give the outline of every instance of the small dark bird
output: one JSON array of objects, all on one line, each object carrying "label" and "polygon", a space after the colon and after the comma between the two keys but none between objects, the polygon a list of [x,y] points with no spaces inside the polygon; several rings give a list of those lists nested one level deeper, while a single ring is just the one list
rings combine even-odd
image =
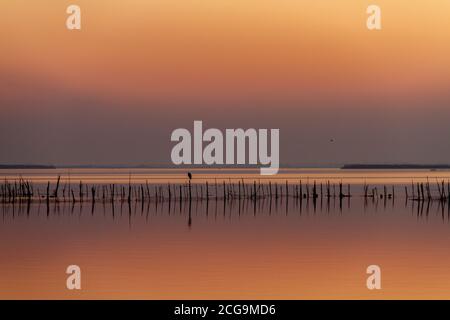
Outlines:
[{"label": "small dark bird", "polygon": [[192,179],[192,175],[191,172],[188,172],[188,177],[190,181]]}]

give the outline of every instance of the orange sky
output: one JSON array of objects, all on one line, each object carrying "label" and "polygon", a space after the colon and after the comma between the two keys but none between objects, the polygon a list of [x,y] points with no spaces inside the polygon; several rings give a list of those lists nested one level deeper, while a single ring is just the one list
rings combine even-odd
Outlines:
[{"label": "orange sky", "polygon": [[[393,162],[450,163],[450,149],[444,148],[450,135],[450,94],[450,2],[446,0],[421,1],[295,0],[172,0],[137,1],[102,0],[90,1],[17,0],[0,2],[0,147],[8,152],[0,153],[0,163],[34,162],[56,164],[83,164],[162,162],[170,161],[170,132],[176,128],[191,126],[194,120],[203,120],[206,127],[231,128],[244,127],[279,128],[281,133],[281,162],[331,165],[352,162]],[[82,9],[82,31],[68,31],[65,26],[67,5],[77,3]],[[366,27],[366,7],[373,3],[380,5],[382,12],[382,31],[369,31]],[[337,142],[330,146],[330,137]]]},{"label": "orange sky", "polygon": [[[412,93],[429,95],[443,94],[450,83],[450,4],[447,0],[425,1],[376,1],[382,8],[383,31],[368,31],[365,26],[367,5],[374,2],[350,0],[341,1],[247,0],[232,1],[218,0],[211,1],[185,0],[127,1],[126,5],[121,1],[47,1],[11,1],[2,3],[0,69],[3,73],[33,82],[38,81],[40,86],[49,90],[59,89],[77,93],[127,99],[152,99],[201,97],[202,99],[245,95],[256,96],[262,94],[295,98],[315,95],[362,96],[381,93],[394,96],[408,96]],[[65,8],[72,3],[80,5],[82,12],[82,32],[68,31],[65,27]]]}]

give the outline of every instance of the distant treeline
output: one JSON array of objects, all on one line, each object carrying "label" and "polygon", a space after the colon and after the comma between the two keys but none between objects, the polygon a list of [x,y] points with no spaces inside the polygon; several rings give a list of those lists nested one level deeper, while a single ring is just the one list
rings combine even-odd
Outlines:
[{"label": "distant treeline", "polygon": [[347,164],[340,168],[345,169],[450,169],[450,165],[436,164]]},{"label": "distant treeline", "polygon": [[[0,164],[0,169],[38,169],[75,168],[84,169],[91,168],[116,169],[124,168],[122,169],[133,168],[154,168],[165,169],[176,168],[176,166],[148,165],[83,165],[61,166],[48,165],[28,164]],[[450,165],[444,164],[346,164],[341,167],[341,169],[426,169],[450,169]],[[285,168],[302,168],[302,166],[286,165]],[[222,166],[209,166],[201,168],[227,168]],[[250,169],[255,166],[239,166],[240,169],[245,168]],[[182,168],[196,168],[196,166],[185,166]]]},{"label": "distant treeline", "polygon": [[38,165],[30,164],[32,165],[22,164],[0,164],[0,169],[56,169],[56,167],[52,165]]}]

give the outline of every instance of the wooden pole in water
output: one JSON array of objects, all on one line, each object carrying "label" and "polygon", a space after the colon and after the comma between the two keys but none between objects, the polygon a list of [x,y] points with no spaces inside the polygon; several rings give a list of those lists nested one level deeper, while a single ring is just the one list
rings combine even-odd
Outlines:
[{"label": "wooden pole in water", "polygon": [[313,197],[315,200],[318,196],[317,195],[316,185],[316,181],[314,179],[313,188]]},{"label": "wooden pole in water", "polygon": [[218,190],[217,179],[215,179],[215,196],[216,202],[218,199]]},{"label": "wooden pole in water", "polygon": [[328,180],[327,183],[327,198],[330,198],[331,196],[331,195],[330,192],[331,194],[330,187],[330,180]]},{"label": "wooden pole in water", "polygon": [[61,177],[62,176],[58,175],[56,186],[54,193],[54,196],[57,200],[58,196],[58,192],[60,183],[60,179]]},{"label": "wooden pole in water", "polygon": [[92,196],[92,202],[95,202],[95,186],[92,186],[91,190]]},{"label": "wooden pole in water", "polygon": [[46,196],[48,202],[49,198],[49,195],[50,183],[48,180],[47,189]]},{"label": "wooden pole in water", "polygon": [[303,191],[302,182],[300,179],[299,184],[299,188],[300,198],[303,199]]},{"label": "wooden pole in water", "polygon": [[171,190],[171,186],[169,181],[168,186],[168,190],[169,204],[171,201],[172,195]]},{"label": "wooden pole in water", "polygon": [[424,186],[422,182],[420,185],[422,197],[422,201],[423,200],[425,199],[424,190]]},{"label": "wooden pole in water", "polygon": [[421,200],[421,194],[420,185],[421,184],[417,183],[417,190],[418,196],[418,200]]},{"label": "wooden pole in water", "polygon": [[450,203],[450,179],[447,183],[447,190],[448,200]]},{"label": "wooden pole in water", "polygon": [[285,183],[286,191],[286,197],[290,196],[289,195],[288,182],[287,179]]},{"label": "wooden pole in water", "polygon": [[308,181],[306,184],[306,196],[308,200],[310,198],[309,183]]},{"label": "wooden pole in water", "polygon": [[272,188],[271,181],[269,181],[269,198],[272,199]]},{"label": "wooden pole in water", "polygon": [[226,200],[227,196],[227,193],[225,187],[225,181],[223,181],[223,200]]},{"label": "wooden pole in water", "polygon": [[240,201],[241,197],[241,181],[238,181],[238,198]]}]

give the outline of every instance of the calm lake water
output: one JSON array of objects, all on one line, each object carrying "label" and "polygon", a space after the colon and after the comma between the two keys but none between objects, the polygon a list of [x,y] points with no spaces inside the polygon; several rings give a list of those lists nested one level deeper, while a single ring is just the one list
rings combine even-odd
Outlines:
[{"label": "calm lake water", "polygon": [[[204,186],[204,182],[236,184],[243,178],[246,184],[275,182],[281,186],[288,180],[291,194],[301,179],[303,184],[338,183],[351,184],[352,197],[341,200],[337,197],[319,197],[316,201],[283,196],[276,199],[262,199],[255,202],[249,199],[219,199],[183,201],[133,201],[129,204],[120,200],[73,203],[67,201],[53,202],[47,207],[46,201],[34,201],[30,204],[0,204],[0,298],[69,298],[234,299],[306,299],[319,298],[330,299],[363,298],[385,299],[398,298],[450,298],[450,213],[447,202],[433,201],[418,202],[405,198],[405,185],[411,190],[411,183],[430,181],[433,193],[437,194],[437,182],[450,180],[450,171],[387,170],[289,169],[274,177],[263,177],[251,170],[193,170],[192,186]],[[125,169],[68,169],[62,170],[0,170],[0,178],[10,182],[20,178],[31,180],[44,192],[49,179],[53,188],[59,174],[62,186],[77,185],[81,179],[86,184],[151,184],[183,184],[187,182],[187,170]],[[73,264],[81,267],[82,291],[66,290],[66,267]],[[373,264],[380,265],[382,274],[382,289],[370,291],[366,286],[366,268]],[[381,193],[384,185],[395,192],[394,198],[362,198],[364,182]]]}]

